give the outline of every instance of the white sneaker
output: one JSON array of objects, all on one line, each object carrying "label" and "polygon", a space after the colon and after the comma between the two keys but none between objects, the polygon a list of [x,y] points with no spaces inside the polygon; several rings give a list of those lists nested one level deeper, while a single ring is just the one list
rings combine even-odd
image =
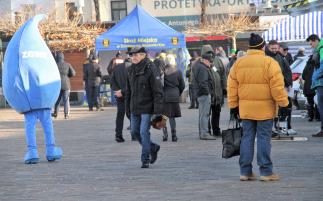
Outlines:
[{"label": "white sneaker", "polygon": [[292,129],[288,129],[287,132],[288,135],[296,135],[298,133],[296,131]]}]

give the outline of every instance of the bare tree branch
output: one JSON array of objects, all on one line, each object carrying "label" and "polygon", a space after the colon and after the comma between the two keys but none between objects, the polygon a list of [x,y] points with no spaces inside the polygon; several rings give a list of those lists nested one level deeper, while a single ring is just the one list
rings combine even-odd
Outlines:
[{"label": "bare tree branch", "polygon": [[[68,14],[68,9],[65,12],[65,19],[61,22],[56,22],[56,13],[57,12],[53,11],[49,14],[47,19],[43,21],[40,25],[40,30],[41,34],[48,44],[51,49],[54,50],[66,51],[69,50],[81,50],[85,48],[93,48],[95,43],[95,38],[99,35],[105,31],[101,23],[91,24],[80,24],[82,16],[79,13],[75,12],[73,17],[70,21]],[[1,33],[8,37],[12,36],[27,20],[24,16],[32,16],[36,14],[34,13],[30,15],[29,11],[24,10],[20,15],[16,17],[16,22],[12,22],[10,14],[4,15],[0,20],[0,33]]]},{"label": "bare tree branch", "polygon": [[260,26],[259,21],[249,16],[244,13],[234,14],[210,15],[206,18],[206,22],[202,24],[201,22],[199,26],[194,26],[186,27],[185,33],[188,34],[204,36],[215,35],[223,35],[228,37],[232,39],[235,47],[236,37],[238,33],[243,33],[251,31],[260,31],[265,29],[265,27]]}]

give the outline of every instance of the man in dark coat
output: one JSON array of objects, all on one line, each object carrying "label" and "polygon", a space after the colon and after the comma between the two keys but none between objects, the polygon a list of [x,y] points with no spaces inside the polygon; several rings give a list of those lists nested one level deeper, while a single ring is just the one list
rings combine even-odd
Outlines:
[{"label": "man in dark coat", "polygon": [[[278,42],[274,40],[270,40],[268,46],[265,50],[266,55],[271,57],[275,59],[279,64],[284,78],[285,87],[287,91],[292,90],[292,86],[293,82],[292,77],[292,73],[288,63],[286,59],[280,54],[279,49],[280,48]],[[288,97],[289,102],[288,109],[289,107],[289,112],[287,118],[287,134],[293,135],[296,134],[296,131],[292,129],[291,124],[291,115],[292,105],[292,101],[291,97]],[[275,120],[275,128],[278,129],[277,124],[278,120],[276,118]],[[286,117],[281,117],[281,121],[284,121]],[[272,135],[275,137],[276,133]]]},{"label": "man in dark coat", "polygon": [[313,121],[314,117],[318,120],[320,120],[320,116],[318,110],[319,109],[315,106],[314,99],[314,98],[316,94],[314,89],[311,89],[312,81],[312,77],[314,70],[315,66],[313,61],[312,60],[312,56],[314,55],[311,55],[308,60],[302,74],[302,79],[304,80],[304,84],[303,93],[306,97],[307,99],[307,103],[308,117],[309,117],[308,121]]},{"label": "man in dark coat", "polygon": [[[107,71],[110,77],[111,77],[115,69],[118,64],[122,64],[124,62],[124,58],[123,60],[122,55],[120,51],[118,51],[114,58],[113,57],[109,64],[107,68]],[[114,107],[117,104],[116,101],[113,90],[111,90],[111,103]]]},{"label": "man in dark coat", "polygon": [[152,61],[148,58],[144,47],[135,47],[131,49],[132,59],[132,64],[129,68],[128,75],[126,93],[126,110],[130,111],[131,115],[131,130],[132,136],[136,136],[137,139],[142,146],[142,155],[141,153],[142,168],[149,168],[149,163],[152,164],[157,160],[157,156],[160,146],[152,142],[150,138],[150,123],[152,114],[162,114],[163,110],[163,89],[161,79],[157,68]]},{"label": "man in dark coat", "polygon": [[217,139],[214,136],[210,135],[208,127],[209,127],[209,120],[211,104],[211,96],[214,91],[214,82],[212,74],[209,68],[212,68],[215,54],[212,48],[209,44],[202,47],[202,59],[196,62],[193,68],[193,72],[194,76],[193,81],[195,89],[197,92],[197,97],[199,104],[199,136],[201,140],[213,140]]},{"label": "man in dark coat", "polygon": [[198,103],[195,89],[193,85],[193,76],[194,78],[193,71],[193,67],[195,63],[198,59],[199,58],[196,52],[196,55],[192,58],[191,58],[190,62],[186,71],[186,77],[188,78],[189,88],[190,105],[188,109],[191,109],[198,108]]},{"label": "man in dark coat", "polygon": [[65,119],[68,119],[69,117],[70,104],[69,99],[71,86],[70,83],[70,78],[76,75],[75,71],[72,66],[68,63],[64,61],[64,55],[62,52],[58,52],[57,55],[57,63],[60,74],[61,80],[61,90],[58,98],[55,104],[54,113],[51,115],[56,118],[58,113],[61,100],[62,99],[63,99],[64,107],[64,115]]},{"label": "man in dark coat", "polygon": [[85,69],[84,76],[85,81],[86,79],[86,83],[88,90],[88,95],[87,93],[89,107],[89,111],[93,111],[93,107],[95,106],[97,110],[98,111],[100,107],[98,99],[99,95],[99,89],[101,81],[102,75],[102,73],[100,65],[98,63],[98,58],[95,54],[91,57],[91,61],[87,69]]},{"label": "man in dark coat", "polygon": [[88,94],[89,95],[87,83],[87,78],[85,77],[89,67],[93,53],[90,53],[88,57],[88,59],[87,57],[83,64],[83,78],[84,88],[86,96],[85,95],[87,103],[89,102]]},{"label": "man in dark coat", "polygon": [[[116,127],[115,132],[116,132],[115,136],[115,140],[118,142],[124,142],[123,134],[122,133],[124,121],[124,117],[126,113],[125,104],[126,79],[127,80],[128,78],[128,69],[131,65],[131,58],[127,58],[124,63],[120,64],[117,65],[114,70],[111,77],[111,88],[114,92],[115,97],[116,95],[117,106]],[[130,118],[129,114],[127,112],[127,117]]]},{"label": "man in dark coat", "polygon": [[223,64],[221,59],[217,56],[215,56],[214,59],[212,68],[210,69],[212,76],[214,84],[213,93],[211,93],[211,111],[210,109],[211,117],[211,121],[210,121],[214,136],[221,136],[221,130],[219,125],[220,123],[220,118],[221,108],[224,102],[224,97],[227,93],[226,89],[227,85],[227,77],[226,70]]},{"label": "man in dark coat", "polygon": [[292,55],[288,52],[289,50],[288,45],[285,43],[280,43],[279,46],[280,46],[279,51],[282,57],[285,58],[289,65],[289,66],[293,63],[293,59]]}]

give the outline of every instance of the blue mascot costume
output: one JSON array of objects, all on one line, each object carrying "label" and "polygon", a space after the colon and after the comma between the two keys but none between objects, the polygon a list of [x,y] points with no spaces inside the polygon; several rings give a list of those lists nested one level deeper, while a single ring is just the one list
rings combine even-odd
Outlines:
[{"label": "blue mascot costume", "polygon": [[40,121],[44,131],[46,147],[46,157],[48,161],[54,161],[62,158],[62,152],[61,148],[55,146],[55,139],[53,129],[53,125],[51,117],[51,109],[54,105],[58,97],[61,87],[60,76],[57,65],[50,51],[45,42],[42,38],[38,28],[39,22],[45,18],[45,15],[37,15],[26,22],[14,35],[9,43],[4,58],[3,77],[3,91],[5,96],[11,107],[20,113],[24,114],[25,124],[26,141],[28,150],[24,158],[25,164],[33,164],[38,163],[39,158],[36,141],[36,124],[38,119]]}]

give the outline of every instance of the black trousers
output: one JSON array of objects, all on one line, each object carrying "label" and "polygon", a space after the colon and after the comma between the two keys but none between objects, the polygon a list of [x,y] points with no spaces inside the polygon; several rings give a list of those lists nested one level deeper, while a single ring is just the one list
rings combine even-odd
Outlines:
[{"label": "black trousers", "polygon": [[211,127],[213,131],[214,136],[215,135],[217,135],[221,134],[221,131],[219,125],[220,121],[221,105],[222,104],[217,104],[219,105],[211,105],[210,112],[211,114],[211,118],[209,124],[209,130],[211,133]]},{"label": "black trousers", "polygon": [[314,99],[315,94],[311,95],[308,95],[306,96],[308,104],[307,106],[308,114],[309,118],[314,119],[314,118],[318,120],[320,119],[320,115],[317,107],[315,104]]},{"label": "black trousers", "polygon": [[[292,98],[290,97],[288,97],[289,105],[287,107],[291,110],[289,111],[287,116],[281,116],[279,117],[279,121],[285,121],[286,119],[287,123],[287,129],[291,129],[292,128],[291,126],[292,110]],[[274,121],[274,125],[277,130],[278,127],[278,118],[275,118]]]},{"label": "black trousers", "polygon": [[194,107],[192,108],[198,107],[198,105],[197,96],[194,88],[192,84],[190,84],[189,87],[189,91],[190,103],[190,107]]},{"label": "black trousers", "polygon": [[[123,100],[118,100],[117,98],[117,110],[116,123],[116,127],[115,131],[116,133],[116,137],[120,136],[121,138],[122,136],[122,134],[124,122],[124,118],[126,114],[125,107],[125,101]],[[130,118],[127,114],[127,118],[129,119]]]},{"label": "black trousers", "polygon": [[94,105],[98,110],[100,106],[99,105],[99,93],[100,87],[98,86],[87,86],[87,97],[88,101],[89,109],[93,109]]}]

